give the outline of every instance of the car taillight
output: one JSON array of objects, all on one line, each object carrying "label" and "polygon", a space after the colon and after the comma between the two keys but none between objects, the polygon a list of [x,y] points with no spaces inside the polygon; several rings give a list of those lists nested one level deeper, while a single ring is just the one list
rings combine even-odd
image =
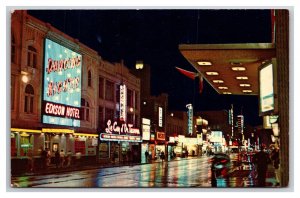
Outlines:
[{"label": "car taillight", "polygon": [[221,160],[221,163],[226,163],[228,161],[224,159],[225,160]]}]

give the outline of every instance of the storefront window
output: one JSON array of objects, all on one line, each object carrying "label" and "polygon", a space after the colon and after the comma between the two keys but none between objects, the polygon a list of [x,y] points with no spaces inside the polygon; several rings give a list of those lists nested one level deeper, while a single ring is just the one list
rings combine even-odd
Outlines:
[{"label": "storefront window", "polygon": [[85,141],[81,140],[77,139],[79,140],[75,140],[75,144],[74,142],[75,148],[75,153],[78,153],[85,154]]},{"label": "storefront window", "polygon": [[27,156],[27,153],[32,151],[32,145],[30,139],[31,137],[32,136],[26,133],[22,133],[21,135],[20,133],[20,155],[23,156]]},{"label": "storefront window", "polygon": [[108,142],[103,142],[99,144],[99,158],[109,158],[109,147]]}]

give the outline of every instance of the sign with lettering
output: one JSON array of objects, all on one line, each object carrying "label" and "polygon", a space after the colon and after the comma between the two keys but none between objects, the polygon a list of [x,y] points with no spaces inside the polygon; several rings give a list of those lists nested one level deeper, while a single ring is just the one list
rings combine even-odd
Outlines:
[{"label": "sign with lettering", "polygon": [[43,84],[42,121],[43,123],[61,125],[71,126],[80,127],[80,113],[79,115],[81,104],[81,83],[82,61],[82,55],[79,54],[51,40],[46,39],[44,45],[45,43],[44,52],[44,64],[43,73],[44,77]]},{"label": "sign with lettering", "polygon": [[127,105],[127,90],[126,85],[120,85],[120,120],[124,121],[125,123],[126,121],[127,110],[126,112]]},{"label": "sign with lettering", "polygon": [[119,141],[136,142],[142,142],[142,140],[140,136],[135,136],[123,135],[113,134],[101,133],[99,137],[100,137],[100,140],[109,141]]},{"label": "sign with lettering", "polygon": [[188,108],[188,134],[192,134],[193,132],[193,109],[192,104],[189,104],[185,106]]},{"label": "sign with lettering", "polygon": [[157,132],[156,135],[157,133],[156,139],[159,140],[165,140],[165,133],[163,132]]},{"label": "sign with lettering", "polygon": [[162,107],[158,107],[158,111],[159,115],[158,114],[159,118],[158,120],[160,122],[158,123],[159,127],[163,127],[163,108]]}]

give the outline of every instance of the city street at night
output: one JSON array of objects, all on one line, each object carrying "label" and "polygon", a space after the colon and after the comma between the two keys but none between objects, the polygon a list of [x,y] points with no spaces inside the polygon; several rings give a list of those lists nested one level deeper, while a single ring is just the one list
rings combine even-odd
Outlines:
[{"label": "city street at night", "polygon": [[[12,177],[12,184],[17,187],[28,187],[41,188],[45,187],[56,188],[85,187],[93,188],[104,187],[104,188],[117,187],[171,187],[255,187],[256,184],[251,166],[231,166],[229,170],[224,176],[216,178],[216,180],[212,179],[209,160],[211,157],[205,156],[198,158],[194,157],[186,158],[180,158],[167,162],[156,161],[150,164],[143,164],[128,166],[119,166],[107,168],[96,168],[88,170],[65,172],[43,175],[28,175],[17,177]],[[267,187],[271,187],[275,185],[274,175],[269,173],[266,183]]]}]

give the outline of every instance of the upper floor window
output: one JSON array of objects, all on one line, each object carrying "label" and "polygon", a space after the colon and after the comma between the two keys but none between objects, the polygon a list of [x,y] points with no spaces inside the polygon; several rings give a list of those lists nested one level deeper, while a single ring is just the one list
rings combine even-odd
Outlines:
[{"label": "upper floor window", "polygon": [[37,50],[32,46],[28,46],[27,51],[27,66],[31,67],[36,68],[37,64]]},{"label": "upper floor window", "polygon": [[129,89],[127,89],[127,106],[133,107],[133,91]]},{"label": "upper floor window", "polygon": [[28,84],[25,89],[25,93],[24,108],[24,112],[27,113],[31,113],[31,114],[33,113],[34,97],[34,89],[32,85]]},{"label": "upper floor window", "polygon": [[12,33],[11,38],[11,62],[14,63],[16,62],[16,44],[14,35]]},{"label": "upper floor window", "polygon": [[114,101],[114,83],[109,81],[106,81],[105,95],[105,99],[107,100]]},{"label": "upper floor window", "polygon": [[81,100],[81,104],[80,115],[81,120],[88,121],[89,121],[89,111],[90,109],[89,102],[82,98]]},{"label": "upper floor window", "polygon": [[92,75],[90,69],[88,72],[88,86],[91,87],[92,85]]},{"label": "upper floor window", "polygon": [[98,89],[99,88],[98,92],[99,90],[99,98],[102,98],[103,100],[104,96],[104,78],[100,77],[99,78],[98,87],[99,85]]}]

